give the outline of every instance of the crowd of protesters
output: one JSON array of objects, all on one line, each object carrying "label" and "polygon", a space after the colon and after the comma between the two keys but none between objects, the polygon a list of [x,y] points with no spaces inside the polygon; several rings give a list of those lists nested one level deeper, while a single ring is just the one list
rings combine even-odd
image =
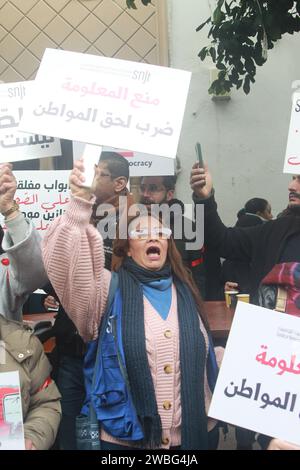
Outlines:
[{"label": "crowd of protesters", "polygon": [[[277,219],[273,219],[270,203],[262,198],[252,198],[239,213],[236,227],[226,227],[218,215],[211,175],[207,167],[193,166],[190,181],[195,217],[193,221],[187,220],[182,202],[174,198],[176,177],[150,176],[140,179],[140,200],[134,201],[127,188],[130,166],[125,158],[114,152],[102,152],[92,186],[86,188],[83,160],[76,161],[70,175],[70,201],[63,215],[53,221],[42,241],[31,223],[24,216],[15,200],[17,184],[10,164],[0,164],[0,212],[4,216],[5,230],[1,229],[0,339],[4,345],[6,359],[0,363],[0,372],[19,370],[24,428],[25,448],[29,450],[57,448],[63,450],[76,450],[76,419],[78,415],[87,416],[93,410],[99,432],[99,448],[107,450],[150,449],[201,450],[218,448],[220,423],[208,417],[208,410],[224,350],[214,345],[205,312],[204,300],[213,300],[211,283],[215,283],[216,297],[223,298],[224,284],[229,283],[240,291],[249,293],[251,302],[258,303],[258,289],[261,282],[275,266],[285,263],[300,263],[300,176],[294,176],[290,184],[288,206]],[[34,332],[22,324],[22,306],[34,290],[43,287],[47,293],[44,302],[45,311],[54,307],[59,310],[50,333],[56,338],[56,348],[51,357],[53,370]],[[262,449],[298,449],[295,445],[267,436],[258,435]],[[199,216],[198,207],[204,207],[204,219]],[[204,231],[204,247],[198,235]]]}]

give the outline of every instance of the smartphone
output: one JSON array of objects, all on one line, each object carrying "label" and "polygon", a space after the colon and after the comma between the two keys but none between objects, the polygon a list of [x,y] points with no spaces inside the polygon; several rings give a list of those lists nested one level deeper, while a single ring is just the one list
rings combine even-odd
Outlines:
[{"label": "smartphone", "polygon": [[85,170],[84,173],[85,180],[83,184],[84,187],[91,187],[94,179],[95,173],[95,167],[99,162],[100,157],[101,155],[102,147],[97,145],[90,144],[86,144],[84,148],[83,154],[82,156]]},{"label": "smartphone", "polygon": [[197,157],[197,161],[199,164],[199,168],[204,168],[204,164],[202,154],[201,147],[200,143],[197,142],[195,148]]}]

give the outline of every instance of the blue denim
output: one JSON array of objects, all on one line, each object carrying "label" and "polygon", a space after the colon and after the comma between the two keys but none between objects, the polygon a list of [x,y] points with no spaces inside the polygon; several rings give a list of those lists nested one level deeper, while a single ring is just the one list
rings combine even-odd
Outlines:
[{"label": "blue denim", "polygon": [[74,357],[65,355],[60,356],[56,382],[57,386],[62,396],[61,402],[62,410],[62,418],[58,433],[58,445],[60,450],[76,450],[76,432],[75,424],[76,416],[79,415],[85,398],[85,391],[83,371],[83,358]]}]

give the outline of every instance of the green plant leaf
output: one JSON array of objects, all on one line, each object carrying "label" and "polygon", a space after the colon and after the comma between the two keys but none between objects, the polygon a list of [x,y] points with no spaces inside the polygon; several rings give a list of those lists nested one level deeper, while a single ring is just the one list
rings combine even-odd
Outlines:
[{"label": "green plant leaf", "polygon": [[205,47],[203,48],[202,48],[200,52],[199,51],[198,55],[202,61],[204,60],[207,55],[207,48]]},{"label": "green plant leaf", "polygon": [[216,25],[220,25],[221,22],[225,19],[225,15],[218,6],[214,11],[213,16],[213,23]]},{"label": "green plant leaf", "polygon": [[249,94],[250,90],[250,80],[248,75],[247,75],[244,80],[243,89],[246,94]]},{"label": "green plant leaf", "polygon": [[126,0],[126,4],[129,9],[131,8],[133,9],[137,9],[136,5],[135,4],[135,0]]},{"label": "green plant leaf", "polygon": [[226,66],[221,62],[217,62],[216,67],[220,70],[226,70]]},{"label": "green plant leaf", "polygon": [[204,26],[210,22],[210,18],[208,18],[205,22],[201,24],[196,28],[196,32],[199,32]]},{"label": "green plant leaf", "polygon": [[231,11],[230,7],[225,0],[225,9],[228,16],[231,16]]},{"label": "green plant leaf", "polygon": [[209,49],[209,53],[214,63],[216,60],[216,51],[214,47],[212,47]]},{"label": "green plant leaf", "polygon": [[242,86],[243,82],[243,80],[241,79],[237,81],[236,86],[237,90]]},{"label": "green plant leaf", "polygon": [[251,74],[256,72],[256,68],[254,64],[253,59],[249,57],[247,57],[245,61],[245,68],[247,72]]},{"label": "green plant leaf", "polygon": [[219,93],[233,87],[242,88],[247,95],[250,91],[250,85],[255,82],[256,66],[262,66],[266,61],[265,48],[270,49],[274,48],[274,44],[281,39],[284,34],[292,34],[300,31],[300,0],[219,0],[210,18],[206,22],[199,26],[199,30],[206,24],[210,25],[208,37],[214,40],[207,46],[205,55],[202,48],[199,54],[202,61],[209,54],[220,72],[217,80],[210,86],[210,92]]}]

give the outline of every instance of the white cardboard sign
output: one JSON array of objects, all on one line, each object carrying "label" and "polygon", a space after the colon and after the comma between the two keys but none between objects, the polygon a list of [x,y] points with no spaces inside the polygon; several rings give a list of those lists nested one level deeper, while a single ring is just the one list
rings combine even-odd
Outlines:
[{"label": "white cardboard sign", "polygon": [[210,408],[208,413],[211,417],[261,433],[300,445],[300,319],[296,317],[241,302],[238,302],[226,349]]},{"label": "white cardboard sign", "polygon": [[23,131],[39,133],[49,133],[57,137],[88,143],[122,148],[150,154],[174,158],[176,154],[188,90],[191,76],[191,72],[164,67],[86,54],[53,49],[46,49],[30,94],[26,100],[26,106],[20,126]]},{"label": "white cardboard sign", "polygon": [[[70,199],[68,182],[70,171],[58,170],[54,171],[15,171],[14,173],[18,183],[15,200],[19,204],[21,213],[22,211],[27,219],[32,221],[36,229],[39,230],[41,235],[47,230],[53,220],[57,217],[63,214]],[[4,222],[1,215],[0,220],[3,226]]]},{"label": "white cardboard sign", "polygon": [[46,135],[31,134],[19,132],[19,123],[25,110],[23,109],[25,97],[28,94],[33,81],[25,82],[21,82],[0,84],[0,162],[9,162],[26,160],[31,159],[37,159],[52,156],[61,156],[61,149],[60,140]]},{"label": "white cardboard sign", "polygon": [[289,130],[287,145],[286,153],[283,172],[285,173],[300,174],[300,93],[294,93],[293,100]]},{"label": "white cardboard sign", "polygon": [[[129,165],[130,177],[153,176],[157,176],[174,175],[175,171],[175,162],[173,159],[126,150],[103,146],[102,151],[113,151],[119,153],[123,156],[128,159]],[[85,144],[81,142],[73,142],[73,150],[74,160],[81,158],[83,154]],[[100,157],[100,150],[99,155]]]},{"label": "white cardboard sign", "polygon": [[0,408],[1,406],[0,415],[1,416],[0,423],[0,450],[24,450],[25,446],[23,422],[22,405],[19,372],[17,371],[13,371],[9,372],[0,372]]}]

